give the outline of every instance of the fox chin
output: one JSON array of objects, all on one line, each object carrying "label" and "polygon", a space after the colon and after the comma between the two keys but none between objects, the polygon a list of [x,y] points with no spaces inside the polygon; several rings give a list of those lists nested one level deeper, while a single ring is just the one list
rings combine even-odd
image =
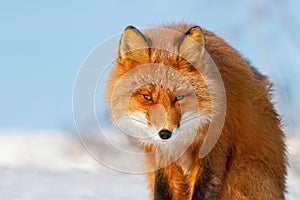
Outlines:
[{"label": "fox chin", "polygon": [[[241,199],[284,199],[285,193],[285,183],[287,159],[283,133],[280,120],[271,101],[271,84],[265,75],[261,74],[233,48],[217,35],[196,25],[186,24],[167,24],[141,31],[130,25],[124,31],[120,40],[118,57],[107,83],[107,101],[111,109],[111,117],[114,124],[136,139],[145,151],[148,170],[147,177],[152,200],[177,200],[216,199],[220,200]],[[212,147],[204,157],[199,156],[203,147],[208,144]],[[216,138],[211,140],[206,138]]]}]

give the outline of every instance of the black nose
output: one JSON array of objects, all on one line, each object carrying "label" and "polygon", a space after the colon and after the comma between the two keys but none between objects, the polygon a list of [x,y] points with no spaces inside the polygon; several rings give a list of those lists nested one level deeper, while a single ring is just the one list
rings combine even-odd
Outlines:
[{"label": "black nose", "polygon": [[170,138],[172,134],[172,132],[168,130],[164,129],[160,131],[158,132],[160,133],[158,133],[161,139],[165,140]]}]

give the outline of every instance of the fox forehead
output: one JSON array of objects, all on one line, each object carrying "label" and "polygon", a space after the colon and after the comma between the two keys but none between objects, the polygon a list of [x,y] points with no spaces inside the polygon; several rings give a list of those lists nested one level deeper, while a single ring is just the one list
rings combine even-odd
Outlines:
[{"label": "fox forehead", "polygon": [[124,75],[121,79],[127,80],[125,81],[131,85],[127,89],[132,90],[127,92],[133,92],[139,89],[141,90],[155,92],[162,91],[167,88],[170,91],[177,94],[188,91],[193,91],[194,89],[192,84],[195,77],[191,76],[186,76],[185,74],[178,71],[169,66],[164,65],[160,64],[146,64],[148,65],[143,65],[132,69]]},{"label": "fox forehead", "polygon": [[153,94],[160,95],[162,94],[170,96],[178,96],[185,95],[189,93],[191,93],[194,91],[191,89],[192,88],[185,85],[172,85],[172,87],[166,87],[163,85],[149,84],[145,84],[147,85],[143,85],[135,91],[135,93],[140,94],[150,95]]},{"label": "fox forehead", "polygon": [[[120,112],[119,114],[126,112],[124,109],[121,109],[121,105],[126,108],[129,107],[129,110],[136,110],[137,108],[146,111],[148,107],[152,105],[153,102],[149,101],[150,102],[145,101],[143,95],[149,95],[156,103],[160,102],[169,106],[170,101],[174,102],[175,98],[182,95],[190,97],[184,99],[184,105],[180,103],[180,106],[184,106],[185,111],[194,109],[197,110],[196,105],[205,106],[204,104],[210,104],[210,97],[206,87],[206,83],[200,73],[183,72],[176,70],[171,67],[161,64],[155,64],[151,63],[133,68],[123,75],[115,82],[111,100],[111,104],[115,109],[120,108]],[[131,102],[130,105],[125,102]],[[200,101],[204,101],[200,105]]]}]

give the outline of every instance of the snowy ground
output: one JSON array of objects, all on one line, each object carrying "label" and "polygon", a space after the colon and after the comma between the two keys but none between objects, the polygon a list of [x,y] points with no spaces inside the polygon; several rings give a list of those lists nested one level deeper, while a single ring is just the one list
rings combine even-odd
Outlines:
[{"label": "snowy ground", "polygon": [[[81,145],[77,137],[61,132],[38,131],[25,133],[8,131],[0,131],[0,199],[9,200],[37,200],[41,199],[46,200],[80,200],[91,199],[112,200],[116,199],[133,200],[148,199],[149,193],[147,189],[147,184],[143,175],[128,174],[114,171],[101,165],[92,158],[84,149]],[[287,199],[292,200],[300,198],[300,137],[288,137],[288,145],[290,157],[290,164],[288,180],[288,192]]]}]

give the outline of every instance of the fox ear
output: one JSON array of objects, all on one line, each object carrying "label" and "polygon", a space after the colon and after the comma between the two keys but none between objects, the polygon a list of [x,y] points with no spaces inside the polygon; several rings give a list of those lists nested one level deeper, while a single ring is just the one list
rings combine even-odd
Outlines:
[{"label": "fox ear", "polygon": [[139,61],[138,60],[143,57],[141,56],[149,55],[149,49],[151,45],[151,40],[148,38],[141,32],[136,28],[133,26],[130,26],[126,27],[123,33],[120,41],[119,52],[119,56],[122,58],[128,58]]},{"label": "fox ear", "polygon": [[204,52],[205,42],[204,33],[200,27],[199,26],[195,26],[191,28],[185,33],[185,34],[178,39],[178,51],[181,57],[185,58],[188,62],[193,63],[199,61],[199,60],[202,56]]}]

